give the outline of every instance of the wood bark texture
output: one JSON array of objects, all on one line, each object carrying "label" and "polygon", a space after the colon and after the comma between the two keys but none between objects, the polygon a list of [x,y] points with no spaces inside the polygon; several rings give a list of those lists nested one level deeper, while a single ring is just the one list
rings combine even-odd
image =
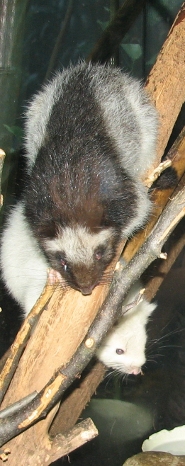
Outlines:
[{"label": "wood bark texture", "polygon": [[146,83],[146,89],[150,94],[155,105],[159,113],[160,119],[160,124],[158,144],[158,161],[160,161],[163,155],[173,128],[185,99],[184,72],[185,74],[185,2],[181,8],[174,22],[166,40],[159,54]]}]

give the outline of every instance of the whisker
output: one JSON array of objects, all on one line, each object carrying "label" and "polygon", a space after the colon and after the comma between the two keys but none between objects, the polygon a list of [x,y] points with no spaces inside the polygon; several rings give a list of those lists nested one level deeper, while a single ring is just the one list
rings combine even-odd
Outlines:
[{"label": "whisker", "polygon": [[149,343],[147,343],[147,350],[151,349],[154,345],[159,345],[159,347],[161,347],[160,344],[162,344],[164,340],[171,336],[178,334],[180,334],[183,330],[184,332],[185,328],[181,328],[174,330],[170,331],[166,334],[162,335],[161,337],[157,338],[154,339],[149,341]]}]

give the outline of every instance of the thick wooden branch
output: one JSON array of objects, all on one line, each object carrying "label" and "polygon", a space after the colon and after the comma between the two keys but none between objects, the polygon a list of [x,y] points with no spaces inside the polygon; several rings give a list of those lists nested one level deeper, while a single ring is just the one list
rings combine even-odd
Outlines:
[{"label": "thick wooden branch", "polygon": [[150,95],[159,113],[160,120],[158,144],[158,156],[156,162],[158,164],[163,155],[173,128],[185,99],[185,88],[184,84],[185,68],[185,4],[184,2],[174,22],[166,40],[158,56],[155,64],[150,73],[146,83],[146,88]]},{"label": "thick wooden branch", "polygon": [[25,348],[25,346],[41,313],[46,305],[53,294],[55,287],[47,283],[40,297],[30,313],[25,320],[23,325],[20,330],[8,353],[8,356],[5,363],[0,375],[0,404],[3,399],[9,385],[16,370],[18,363]]},{"label": "thick wooden branch", "polygon": [[[45,446],[46,445],[42,445],[40,452],[37,452],[37,463],[34,462],[33,458],[29,459],[22,460],[21,458],[24,456],[24,451],[19,460],[19,465],[23,465],[32,466],[36,464],[40,465],[43,464],[46,466],[50,466],[51,463],[64,456],[69,454],[76,449],[80,447],[97,436],[98,432],[94,424],[90,418],[87,418],[63,434],[59,433],[52,441],[47,450],[44,450]],[[0,451],[0,458],[2,461],[6,461],[10,460],[8,464],[12,464],[12,458],[10,448],[5,449]]]},{"label": "thick wooden branch", "polygon": [[97,361],[91,368],[83,374],[82,381],[80,378],[76,387],[73,389],[65,400],[62,402],[49,432],[51,436],[54,436],[60,432],[66,432],[74,426],[78,419],[84,407],[90,400],[95,391],[97,386],[103,378],[105,373],[105,368],[103,364]]},{"label": "thick wooden branch", "polygon": [[79,423],[70,430],[64,434],[58,434],[52,441],[51,450],[49,450],[45,459],[44,465],[49,466],[51,462],[55,461],[63,456],[67,455],[71,452],[83,445],[97,436],[98,432],[94,424],[90,418],[89,418]]},{"label": "thick wooden branch", "polygon": [[33,400],[25,407],[14,414],[5,418],[0,419],[0,445],[19,433],[24,431],[27,427],[32,425],[36,421],[45,417],[61,397],[64,392],[72,382],[79,375],[90,360],[102,338],[119,314],[119,310],[125,295],[131,285],[154,259],[158,257],[164,257],[161,254],[162,247],[169,236],[181,219],[185,214],[185,186],[168,204],[153,231],[136,255],[125,268],[120,267],[115,273],[112,284],[108,295],[92,324],[85,338],[69,362],[65,366],[58,370],[56,376],[54,375],[49,382]]}]

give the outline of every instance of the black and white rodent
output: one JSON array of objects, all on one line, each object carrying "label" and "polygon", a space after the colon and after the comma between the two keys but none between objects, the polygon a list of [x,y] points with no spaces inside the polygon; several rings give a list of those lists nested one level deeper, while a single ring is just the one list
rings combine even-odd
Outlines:
[{"label": "black and white rodent", "polygon": [[21,200],[12,210],[7,221],[2,237],[1,265],[3,278],[8,289],[27,314],[40,294],[46,281],[48,267],[54,268],[64,279],[66,283],[83,294],[90,294],[95,286],[99,284],[107,267],[113,259],[118,244],[122,238],[127,238],[146,221],[151,206],[146,190],[140,179],[154,160],[157,128],[157,115],[140,83],[119,70],[108,66],[81,63],[56,74],[55,78],[34,97],[28,108],[26,115],[26,151],[28,180]]},{"label": "black and white rodent", "polygon": [[[134,305],[133,308],[126,312],[114,326],[110,330],[107,335],[103,340],[96,354],[99,360],[104,363],[107,367],[112,368],[117,372],[136,375],[141,373],[141,368],[146,361],[145,350],[147,338],[146,327],[149,317],[156,307],[156,304],[150,303],[144,298],[138,305]],[[123,304],[126,305],[131,302],[136,298],[141,288],[140,282],[138,282],[132,286]]]}]

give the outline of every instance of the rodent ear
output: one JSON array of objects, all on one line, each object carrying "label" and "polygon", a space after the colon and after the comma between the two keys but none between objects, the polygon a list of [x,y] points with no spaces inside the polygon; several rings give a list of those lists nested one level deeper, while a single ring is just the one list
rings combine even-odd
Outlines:
[{"label": "rodent ear", "polygon": [[157,306],[157,304],[155,303],[148,303],[147,310],[147,315],[150,316],[156,308]]}]

